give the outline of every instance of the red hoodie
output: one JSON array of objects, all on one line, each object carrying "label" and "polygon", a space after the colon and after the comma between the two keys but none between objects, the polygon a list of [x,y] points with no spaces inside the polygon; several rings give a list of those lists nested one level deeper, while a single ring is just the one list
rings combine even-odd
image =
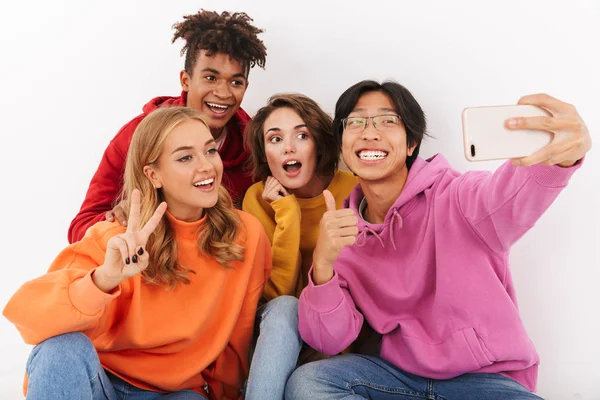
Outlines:
[{"label": "red hoodie", "polygon": [[[187,93],[183,91],[181,96],[177,97],[162,96],[155,98],[143,106],[143,112],[122,127],[106,149],[100,164],[92,179],[81,208],[69,227],[68,238],[69,242],[73,243],[82,239],[87,229],[97,222],[105,219],[105,213],[113,208],[114,202],[122,188],[126,158],[133,133],[141,121],[152,111],[159,107],[166,106],[185,106]],[[224,169],[222,183],[228,190],[237,208],[241,208],[241,202],[247,189],[254,183],[250,172],[245,167],[245,163],[249,156],[248,152],[244,149],[243,133],[250,117],[241,107],[227,124],[227,135],[219,152],[223,162]]]}]

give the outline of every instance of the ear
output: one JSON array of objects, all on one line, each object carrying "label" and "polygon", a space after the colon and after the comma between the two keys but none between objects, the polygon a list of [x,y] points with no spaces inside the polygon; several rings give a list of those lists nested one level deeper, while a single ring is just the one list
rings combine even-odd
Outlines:
[{"label": "ear", "polygon": [[183,91],[188,92],[189,90],[190,85],[191,77],[185,70],[181,70],[180,73],[180,83]]},{"label": "ear", "polygon": [[415,150],[417,146],[416,144],[412,146],[407,148],[407,154],[409,157],[413,155],[414,150]]},{"label": "ear", "polygon": [[144,174],[148,179],[151,183],[155,189],[161,188],[163,186],[158,173],[154,168],[148,165],[145,165],[143,169]]}]

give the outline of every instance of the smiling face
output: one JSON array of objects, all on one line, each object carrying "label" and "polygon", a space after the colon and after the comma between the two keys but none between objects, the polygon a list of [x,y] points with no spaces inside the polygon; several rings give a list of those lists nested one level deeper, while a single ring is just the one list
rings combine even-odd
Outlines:
[{"label": "smiling face", "polygon": [[156,164],[144,166],[144,172],[155,188],[161,188],[170,213],[178,219],[185,221],[194,221],[200,219],[204,209],[212,207],[218,202],[218,189],[221,183],[223,168],[222,162],[216,148],[214,140],[210,132],[203,123],[197,120],[187,120],[176,126],[165,139],[161,153]]},{"label": "smiling face", "polygon": [[[411,156],[416,146],[408,148],[406,132],[402,121],[392,129],[377,130],[373,125],[371,118],[364,130],[352,131],[347,128],[342,133],[342,151],[344,161],[350,170],[354,172],[362,182],[384,182],[392,184],[402,181],[402,186],[408,173],[406,162],[407,156]],[[361,95],[348,117],[369,117],[388,114],[397,114],[393,103],[389,96],[379,91],[372,91]]]},{"label": "smiling face", "polygon": [[315,187],[317,191],[323,185],[316,175],[317,155],[315,139],[303,120],[295,111],[288,107],[284,107],[274,110],[264,122],[264,139],[267,162],[272,175],[276,179],[289,191],[303,197],[312,197],[309,192],[313,192]]},{"label": "smiling face", "polygon": [[214,137],[218,138],[225,126],[239,109],[248,85],[246,68],[228,55],[223,53],[218,53],[208,56],[206,50],[202,50],[199,54],[191,76],[185,71],[181,71],[181,82],[182,88],[187,94],[187,106],[199,111],[207,122]]}]

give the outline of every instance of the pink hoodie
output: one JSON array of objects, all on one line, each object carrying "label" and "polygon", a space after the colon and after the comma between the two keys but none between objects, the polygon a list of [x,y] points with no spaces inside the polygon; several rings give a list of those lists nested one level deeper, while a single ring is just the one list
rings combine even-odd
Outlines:
[{"label": "pink hoodie", "polygon": [[[514,286],[508,265],[510,247],[536,222],[567,184],[570,177],[581,164],[568,168],[553,166],[514,167],[508,161],[494,172],[470,172],[462,174],[452,169],[441,154],[429,160],[416,159],[409,172],[405,187],[381,224],[370,224],[359,217],[357,243],[343,249],[334,265],[334,279],[318,287],[311,281],[301,294],[299,306],[299,327],[302,338],[315,349],[327,354],[337,354],[357,338],[364,319],[382,336],[381,357],[406,372],[433,379],[449,379],[465,373],[500,373],[514,379],[531,391],[535,391],[539,358],[519,316]],[[358,205],[364,196],[359,184],[344,203],[358,214]]]}]

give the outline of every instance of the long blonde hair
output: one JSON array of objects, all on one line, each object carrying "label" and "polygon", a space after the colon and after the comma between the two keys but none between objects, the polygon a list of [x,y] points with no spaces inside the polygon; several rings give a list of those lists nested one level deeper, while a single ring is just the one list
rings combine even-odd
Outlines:
[{"label": "long blonde hair", "polygon": [[[200,121],[208,128],[207,124],[198,112],[193,109],[185,107],[162,107],[152,112],[141,121],[132,137],[125,168],[123,189],[119,201],[123,201],[123,207],[128,210],[132,191],[137,188],[141,193],[141,204],[140,227],[148,221],[158,206],[164,199],[162,189],[156,189],[142,171],[146,165],[157,165],[166,139],[170,132],[181,123],[190,120]],[[241,219],[234,209],[231,198],[226,189],[221,186],[218,193],[218,200],[214,207],[205,209],[206,220],[198,232],[197,243],[200,253],[213,258],[221,265],[228,268],[231,262],[244,260],[244,248],[236,242],[242,226]],[[177,263],[177,247],[173,231],[165,214],[145,246],[149,254],[149,267],[141,273],[146,282],[174,288],[178,283],[189,284],[188,274],[195,271]]]}]

